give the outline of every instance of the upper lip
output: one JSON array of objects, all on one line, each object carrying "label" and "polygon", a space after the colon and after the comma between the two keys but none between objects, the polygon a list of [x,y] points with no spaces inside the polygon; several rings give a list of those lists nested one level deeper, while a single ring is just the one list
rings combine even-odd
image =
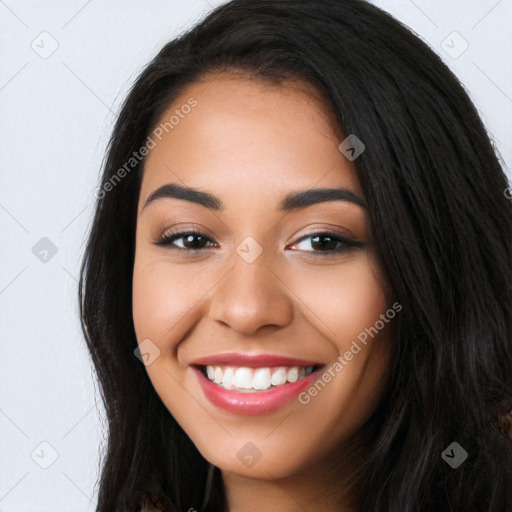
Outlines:
[{"label": "upper lip", "polygon": [[197,366],[227,366],[250,367],[289,366],[290,367],[294,366],[303,367],[315,366],[325,364],[317,361],[309,361],[275,354],[225,353],[199,358],[191,362],[190,365]]}]

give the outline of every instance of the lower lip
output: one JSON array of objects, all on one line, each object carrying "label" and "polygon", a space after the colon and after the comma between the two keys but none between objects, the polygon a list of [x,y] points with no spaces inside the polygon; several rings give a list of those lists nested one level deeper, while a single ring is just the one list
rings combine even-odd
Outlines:
[{"label": "lower lip", "polygon": [[261,392],[255,392],[243,393],[238,391],[225,389],[209,380],[198,367],[190,367],[195,371],[204,394],[207,399],[213,404],[234,413],[255,415],[260,414],[265,414],[273,411],[290,401],[305,389],[310,386],[317,377],[318,372],[322,370],[322,368],[295,382],[282,385],[272,390]]}]

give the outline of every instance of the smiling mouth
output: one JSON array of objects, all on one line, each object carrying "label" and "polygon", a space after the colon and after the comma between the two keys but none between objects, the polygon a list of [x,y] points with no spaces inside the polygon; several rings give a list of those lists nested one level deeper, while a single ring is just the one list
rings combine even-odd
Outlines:
[{"label": "smiling mouth", "polygon": [[242,367],[238,366],[220,365],[199,365],[196,366],[209,381],[221,388],[242,393],[254,393],[264,391],[269,391],[280,388],[288,384],[299,381],[314,372],[324,367],[326,365],[314,365],[305,367],[295,366]]}]

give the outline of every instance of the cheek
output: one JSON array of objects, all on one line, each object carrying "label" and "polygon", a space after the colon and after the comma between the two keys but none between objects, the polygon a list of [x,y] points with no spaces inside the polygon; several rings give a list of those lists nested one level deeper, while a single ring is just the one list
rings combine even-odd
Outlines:
[{"label": "cheek", "polygon": [[366,253],[362,253],[355,256],[344,264],[325,268],[320,271],[291,272],[284,278],[299,298],[306,306],[305,311],[309,311],[309,321],[341,350],[367,328],[372,327],[389,306],[382,282]]},{"label": "cheek", "polygon": [[[187,313],[192,307],[193,303],[197,303],[200,299],[201,295],[199,291],[195,292],[193,285],[194,279],[186,274],[185,270],[160,259],[152,259],[142,255],[136,258],[134,266],[132,298],[133,318],[136,335],[139,341],[146,338],[153,340],[158,346],[162,339],[173,340],[179,340],[179,333],[185,331],[187,322]],[[166,349],[172,348],[167,345]]]}]

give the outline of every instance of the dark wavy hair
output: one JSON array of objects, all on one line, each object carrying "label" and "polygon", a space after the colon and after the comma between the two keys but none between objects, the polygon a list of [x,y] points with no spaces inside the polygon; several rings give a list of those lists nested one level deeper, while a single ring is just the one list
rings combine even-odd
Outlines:
[{"label": "dark wavy hair", "polygon": [[[429,47],[392,16],[363,0],[234,0],[211,11],[199,23],[163,47],[135,81],[119,113],[108,148],[95,213],[82,264],[79,291],[82,327],[97,375],[108,422],[107,448],[102,460],[97,512],[137,511],[145,492],[156,495],[166,511],[185,511],[203,495],[208,464],[160,400],[141,362],[133,354],[137,346],[131,307],[137,205],[144,159],[110,188],[105,186],[140,148],[174,99],[189,85],[221,71],[236,71],[278,85],[290,79],[310,84],[325,97],[342,133],[356,135],[367,148],[353,163],[368,207],[371,234],[382,275],[397,301],[403,306],[392,343],[391,378],[382,402],[368,423],[374,426],[375,435],[357,480],[364,512],[449,511],[512,511],[512,443],[497,428],[496,417],[512,408],[512,205],[505,195],[508,182],[496,150],[476,110],[458,79]],[[204,510],[219,512],[228,510],[220,469],[215,467],[211,496]],[[442,453],[454,440],[468,452],[467,460],[454,470],[443,460]]]}]

